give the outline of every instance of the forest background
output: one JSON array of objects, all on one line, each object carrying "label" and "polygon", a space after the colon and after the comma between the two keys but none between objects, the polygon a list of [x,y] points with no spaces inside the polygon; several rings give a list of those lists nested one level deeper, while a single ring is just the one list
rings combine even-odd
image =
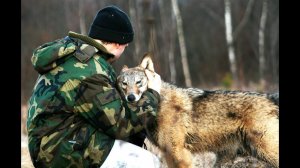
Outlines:
[{"label": "forest background", "polygon": [[145,52],[153,52],[156,71],[160,74],[163,80],[177,85],[181,87],[196,87],[204,89],[230,89],[251,90],[267,92],[274,92],[279,91],[279,0],[149,0],[130,0],[126,1],[116,0],[21,0],[21,103],[26,104],[31,93],[38,74],[33,68],[30,60],[34,49],[40,45],[66,36],[69,30],[84,34],[88,33],[89,26],[98,10],[108,5],[117,5],[130,16],[135,33],[134,41],[129,46],[120,59],[113,65],[118,73],[123,65],[136,66]]}]

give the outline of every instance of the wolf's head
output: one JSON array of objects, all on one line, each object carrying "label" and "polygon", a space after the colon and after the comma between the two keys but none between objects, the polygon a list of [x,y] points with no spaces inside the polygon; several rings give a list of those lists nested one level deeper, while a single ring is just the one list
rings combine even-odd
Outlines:
[{"label": "wolf's head", "polygon": [[145,54],[141,62],[137,67],[129,68],[125,65],[122,69],[120,74],[117,79],[117,83],[120,90],[122,92],[122,96],[129,102],[133,103],[138,101],[141,97],[143,93],[147,90],[148,80],[147,75],[146,77],[145,70],[147,69],[154,72],[154,68],[152,60],[150,54]]}]

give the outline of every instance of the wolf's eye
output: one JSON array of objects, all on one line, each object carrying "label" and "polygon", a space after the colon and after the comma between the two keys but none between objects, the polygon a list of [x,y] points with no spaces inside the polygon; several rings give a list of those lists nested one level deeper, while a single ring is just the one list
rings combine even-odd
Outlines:
[{"label": "wolf's eye", "polygon": [[137,84],[141,84],[141,80],[140,80],[135,83]]},{"label": "wolf's eye", "polygon": [[123,85],[127,85],[127,83],[126,82],[122,82]]}]

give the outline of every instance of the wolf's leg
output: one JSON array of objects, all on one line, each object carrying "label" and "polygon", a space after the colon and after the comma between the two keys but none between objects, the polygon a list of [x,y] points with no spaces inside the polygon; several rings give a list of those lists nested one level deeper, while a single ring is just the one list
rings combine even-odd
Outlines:
[{"label": "wolf's leg", "polygon": [[251,143],[257,151],[258,156],[265,160],[270,164],[275,167],[279,167],[279,121],[276,116],[272,116],[271,118],[269,117],[266,119],[260,120],[256,122],[254,122],[253,127],[248,131],[247,135]]},{"label": "wolf's leg", "polygon": [[172,153],[166,152],[165,156],[168,167],[169,168],[192,168],[192,156],[190,152],[186,149],[182,149],[179,153],[178,150],[174,150]]},{"label": "wolf's leg", "polygon": [[167,142],[165,147],[166,151],[166,159],[167,163],[170,168],[191,168],[192,166],[192,156],[191,152],[184,147],[186,131],[182,128],[184,127],[179,127],[175,128],[173,127],[171,132],[171,137],[169,137],[168,142]]}]

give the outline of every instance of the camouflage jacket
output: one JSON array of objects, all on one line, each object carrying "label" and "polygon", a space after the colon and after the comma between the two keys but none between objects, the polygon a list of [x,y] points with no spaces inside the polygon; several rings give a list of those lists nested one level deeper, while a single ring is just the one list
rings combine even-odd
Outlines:
[{"label": "camouflage jacket", "polygon": [[149,89],[135,107],[122,100],[116,86],[116,75],[111,65],[105,60],[109,54],[103,46],[86,36],[69,31],[68,37],[44,44],[35,49],[31,60],[34,67],[40,74],[34,87],[32,95],[29,101],[29,108],[28,112],[27,125],[29,140],[29,151],[35,167],[51,167],[55,168],[78,167],[99,167],[104,161],[111,149],[115,139],[129,140],[129,137],[143,130],[141,118],[146,116],[156,114],[159,100],[159,96],[156,91]]}]

